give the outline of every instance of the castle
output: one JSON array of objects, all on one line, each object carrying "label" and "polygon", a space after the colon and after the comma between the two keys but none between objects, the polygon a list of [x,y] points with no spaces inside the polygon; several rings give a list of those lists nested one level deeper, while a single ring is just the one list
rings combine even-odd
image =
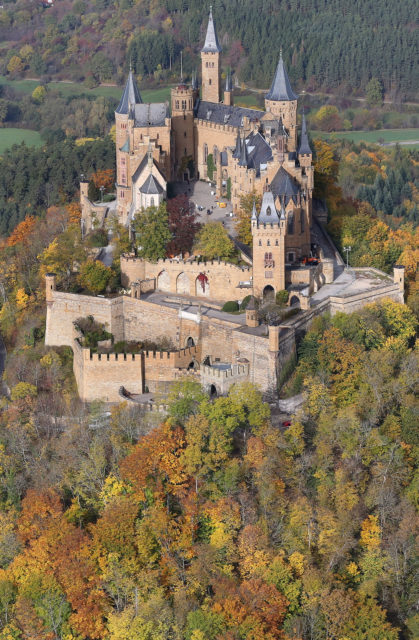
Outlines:
[{"label": "castle", "polygon": [[[152,263],[132,255],[121,256],[121,278],[124,289],[118,297],[83,296],[57,290],[53,273],[46,276],[47,323],[45,344],[72,346],[74,354],[74,371],[81,399],[88,401],[100,398],[112,402],[147,392],[165,391],[173,381],[186,373],[195,376],[208,391],[219,394],[226,393],[231,383],[250,379],[266,393],[276,391],[286,364],[295,357],[296,343],[317,314],[355,311],[367,303],[389,298],[403,303],[404,268],[395,266],[393,278],[374,269],[345,270],[342,259],[312,212],[314,179],[312,155],[304,116],[298,133],[297,118],[297,96],[292,89],[281,54],[263,111],[234,106],[231,74],[227,78],[221,102],[220,57],[221,51],[211,11],[202,54],[202,96],[195,76],[190,87],[182,82],[171,91],[171,111],[166,103],[144,104],[131,69],[116,114],[117,197],[114,205],[119,221],[128,226],[138,211],[158,204],[167,196],[167,182],[193,178],[207,179],[208,159],[211,153],[218,196],[230,195],[234,211],[238,209],[241,196],[254,191],[262,196],[261,208],[254,206],[251,218],[252,254],[242,266],[215,261],[204,263],[194,257],[162,260]],[[90,315],[105,325],[116,341],[155,340],[161,336],[169,337],[176,350],[167,353],[142,352],[138,354],[94,353],[80,345],[73,323],[78,317]],[[257,307],[287,288],[293,315],[280,321],[261,320]],[[102,222],[107,208],[88,201],[87,182],[80,183],[83,229],[90,230],[94,220]],[[222,311],[223,303],[251,295],[245,313],[234,315]],[[314,244],[319,261],[300,261],[310,256]]]}]

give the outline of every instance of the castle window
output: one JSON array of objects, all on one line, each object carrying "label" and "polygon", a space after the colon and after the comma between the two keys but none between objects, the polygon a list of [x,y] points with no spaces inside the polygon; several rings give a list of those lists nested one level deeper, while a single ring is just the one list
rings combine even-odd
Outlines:
[{"label": "castle window", "polygon": [[207,61],[206,63],[206,68],[210,67],[209,66],[209,64]]},{"label": "castle window", "polygon": [[204,161],[206,164],[208,157],[208,148],[207,144],[204,144]]},{"label": "castle window", "polygon": [[157,133],[157,141],[159,138],[159,133]]},{"label": "castle window", "polygon": [[294,252],[290,252],[289,254],[288,252],[288,262],[292,263],[292,261],[293,263],[295,259],[295,255]]},{"label": "castle window", "polygon": [[258,244],[260,245],[258,246],[262,246],[262,242],[260,239]]},{"label": "castle window", "polygon": [[184,148],[184,153],[185,157],[187,154],[187,150],[188,149]]},{"label": "castle window", "polygon": [[179,109],[179,100],[176,100],[175,103],[175,108],[178,109]]},{"label": "castle window", "polygon": [[303,233],[305,228],[305,222],[304,211],[301,211],[300,217],[301,233]]},{"label": "castle window", "polygon": [[293,212],[290,212],[288,216],[288,234],[292,235],[293,233],[294,235],[294,216]]},{"label": "castle window", "polygon": [[268,238],[267,242],[267,246],[270,246],[270,241]]},{"label": "castle window", "polygon": [[276,239],[275,244],[275,246],[279,246],[278,239]]},{"label": "castle window", "polygon": [[192,109],[192,100],[189,100],[189,109]]},{"label": "castle window", "polygon": [[182,109],[185,110],[186,110],[186,100],[182,100]]},{"label": "castle window", "polygon": [[186,139],[187,135],[187,133],[185,130],[184,132],[184,136]]},{"label": "castle window", "polygon": [[266,215],[269,216],[271,215],[271,209],[269,205],[266,210]]},{"label": "castle window", "polygon": [[154,204],[154,197],[151,197],[150,202],[150,206],[152,206],[153,208]]},{"label": "castle window", "polygon": [[209,79],[209,85],[212,85],[212,79]]},{"label": "castle window", "polygon": [[270,252],[266,252],[264,258],[264,262],[265,268],[269,268],[274,267],[274,263],[272,253]]}]

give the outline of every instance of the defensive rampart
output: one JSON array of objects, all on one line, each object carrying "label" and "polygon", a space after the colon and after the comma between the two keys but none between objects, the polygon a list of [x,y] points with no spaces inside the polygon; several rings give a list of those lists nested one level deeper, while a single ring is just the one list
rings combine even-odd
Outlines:
[{"label": "defensive rampart", "polygon": [[[210,297],[218,301],[239,300],[249,293],[249,289],[241,287],[241,283],[251,281],[252,273],[252,268],[248,266],[238,266],[227,262],[217,261],[199,262],[195,260],[185,260],[167,259],[152,263],[133,256],[121,256],[121,280],[124,287],[130,287],[132,282],[154,281],[156,289],[164,292],[195,296],[205,298]],[[141,294],[145,288],[141,287]],[[147,290],[151,290],[149,285]]]}]

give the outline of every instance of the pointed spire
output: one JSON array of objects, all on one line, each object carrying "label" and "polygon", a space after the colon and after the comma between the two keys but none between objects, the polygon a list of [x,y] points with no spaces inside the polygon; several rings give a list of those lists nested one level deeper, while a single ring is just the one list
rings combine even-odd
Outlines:
[{"label": "pointed spire", "polygon": [[181,51],[180,54],[180,83],[183,84],[183,51]]},{"label": "pointed spire", "polygon": [[253,200],[253,206],[251,218],[252,221],[256,221],[257,219],[257,212],[256,207],[255,200]]},{"label": "pointed spire", "polygon": [[131,68],[131,61],[130,63],[130,69],[127,81],[119,104],[116,110],[116,113],[121,114],[128,114],[130,109],[131,105],[140,104],[143,102]]},{"label": "pointed spire", "polygon": [[222,50],[220,45],[218,39],[212,14],[212,6],[210,6],[209,18],[206,36],[205,42],[201,52],[208,53],[220,53]]},{"label": "pointed spire", "polygon": [[240,158],[241,154],[241,140],[239,127],[237,131],[236,145],[235,150],[233,154],[233,158]]},{"label": "pointed spire", "polygon": [[286,218],[286,213],[284,205],[284,200],[282,199],[280,199],[281,204],[280,217],[281,220],[285,220]]},{"label": "pointed spire", "polygon": [[275,200],[272,191],[266,190],[263,195],[261,209],[258,220],[259,223],[278,223],[278,213],[275,204]]},{"label": "pointed spire", "polygon": [[228,71],[227,74],[226,79],[225,92],[231,92],[233,88],[232,85],[232,79],[230,71]]},{"label": "pointed spire", "polygon": [[239,162],[239,166],[243,166],[248,167],[248,155],[245,137],[243,137],[243,139],[241,149],[241,153]]},{"label": "pointed spire", "polygon": [[298,154],[302,155],[303,154],[312,154],[312,151],[310,147],[307,130],[305,115],[304,111],[303,113],[302,120],[302,126],[300,144],[298,151]]},{"label": "pointed spire", "polygon": [[292,101],[297,100],[298,96],[293,92],[284,64],[282,56],[282,48],[280,51],[280,57],[272,84],[270,90],[266,96],[266,99],[271,100]]},{"label": "pointed spire", "polygon": [[196,71],[194,71],[192,75],[192,79],[191,84],[193,90],[197,90],[198,88],[198,80]]}]

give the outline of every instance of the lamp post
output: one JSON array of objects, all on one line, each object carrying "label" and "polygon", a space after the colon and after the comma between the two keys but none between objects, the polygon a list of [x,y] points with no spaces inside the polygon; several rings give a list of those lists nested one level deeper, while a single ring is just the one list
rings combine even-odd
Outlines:
[{"label": "lamp post", "polygon": [[101,202],[103,202],[103,193],[105,189],[105,188],[103,185],[99,187],[99,189],[101,193]]},{"label": "lamp post", "polygon": [[343,251],[347,252],[346,253],[346,267],[348,270],[349,266],[349,253],[352,249],[352,247],[350,246],[346,247],[343,247]]}]

